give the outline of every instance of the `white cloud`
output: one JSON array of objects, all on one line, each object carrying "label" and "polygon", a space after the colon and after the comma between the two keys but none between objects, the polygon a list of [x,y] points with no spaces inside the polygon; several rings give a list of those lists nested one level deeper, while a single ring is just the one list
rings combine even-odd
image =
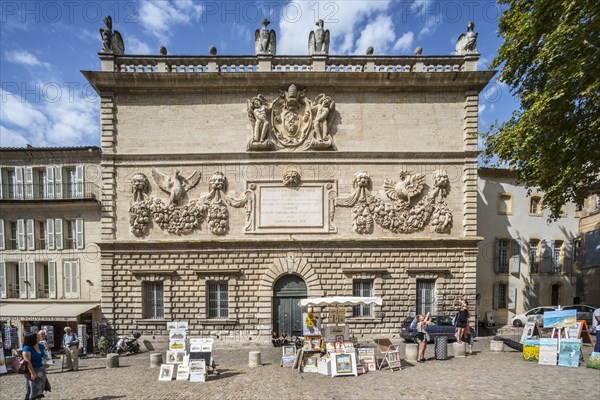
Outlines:
[{"label": "white cloud", "polygon": [[432,35],[436,30],[437,29],[437,25],[442,23],[440,20],[440,16],[438,15],[429,15],[426,20],[424,25],[418,34],[418,38],[420,39],[424,37]]},{"label": "white cloud", "polygon": [[389,50],[391,43],[393,43],[395,39],[395,35],[391,18],[392,17],[380,15],[372,22],[365,26],[360,35],[356,43],[355,50],[355,54],[360,55],[364,55],[369,46],[373,46],[377,54],[386,54]]},{"label": "white cloud", "polygon": [[90,99],[74,96],[70,96],[68,90],[64,89],[59,97],[53,98],[54,103],[42,100],[37,104],[23,99],[19,96],[4,91],[0,91],[2,98],[2,106],[0,110],[0,118],[2,125],[0,141],[2,146],[15,145],[24,141],[35,146],[73,146],[87,144],[98,141],[98,103]]},{"label": "white cloud", "polygon": [[29,66],[42,66],[50,69],[50,64],[45,62],[41,62],[36,56],[26,51],[22,50],[16,50],[12,51],[6,52],[6,57],[8,61]]},{"label": "white cloud", "polygon": [[153,53],[149,45],[143,42],[134,36],[129,36],[127,41],[126,54],[138,54],[143,55],[156,54],[160,53],[158,47]]},{"label": "white cloud", "polygon": [[414,39],[414,33],[410,31],[409,31],[400,36],[396,42],[393,48],[394,51],[408,51],[412,47]]},{"label": "white cloud", "polygon": [[20,134],[10,129],[9,129],[2,125],[0,125],[0,147],[25,147],[29,142]]},{"label": "white cloud", "polygon": [[315,23],[320,18],[325,20],[325,29],[329,29],[331,35],[330,54],[350,54],[355,50],[361,53],[367,49],[358,49],[355,44],[355,35],[358,29],[358,25],[375,16],[379,13],[388,10],[391,0],[373,1],[363,0],[334,2],[328,1],[299,1],[295,0],[290,2],[294,6],[284,5],[283,10],[287,7],[301,9],[301,13],[288,13],[292,15],[299,15],[299,18],[292,19],[288,18],[281,18],[277,32],[279,36],[277,53],[282,55],[295,54],[307,55],[308,51],[308,38],[310,31],[315,29]]},{"label": "white cloud", "polygon": [[140,3],[139,15],[141,24],[147,32],[161,40],[164,44],[168,43],[173,26],[179,24],[186,24],[199,19],[202,13],[202,6],[194,4],[191,0],[148,0]]}]

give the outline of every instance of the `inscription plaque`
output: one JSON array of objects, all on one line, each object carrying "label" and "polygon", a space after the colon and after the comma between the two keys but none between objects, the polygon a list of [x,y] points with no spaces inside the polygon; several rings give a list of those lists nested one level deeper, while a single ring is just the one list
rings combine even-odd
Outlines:
[{"label": "inscription plaque", "polygon": [[325,225],[324,216],[324,191],[322,186],[282,187],[264,187],[260,187],[258,228],[321,228]]}]

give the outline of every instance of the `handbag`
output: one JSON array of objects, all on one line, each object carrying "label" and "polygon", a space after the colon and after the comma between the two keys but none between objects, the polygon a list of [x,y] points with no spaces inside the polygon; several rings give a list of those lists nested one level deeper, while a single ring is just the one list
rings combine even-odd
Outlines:
[{"label": "handbag", "polygon": [[18,374],[27,374],[29,371],[28,372],[27,361],[21,356],[16,356],[13,365],[13,370]]}]

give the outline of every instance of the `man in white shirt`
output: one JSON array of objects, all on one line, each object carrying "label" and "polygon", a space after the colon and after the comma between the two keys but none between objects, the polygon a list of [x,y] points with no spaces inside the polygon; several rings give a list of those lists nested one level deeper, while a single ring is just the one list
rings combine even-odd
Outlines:
[{"label": "man in white shirt", "polygon": [[64,348],[67,365],[67,371],[77,371],[79,366],[78,363],[78,353],[79,341],[77,335],[71,331],[71,328],[67,326],[64,329],[65,334],[63,336],[62,347]]},{"label": "man in white shirt", "polygon": [[595,332],[596,338],[596,344],[595,342],[594,352],[600,352],[600,308],[596,308],[593,314],[593,319],[592,328]]}]

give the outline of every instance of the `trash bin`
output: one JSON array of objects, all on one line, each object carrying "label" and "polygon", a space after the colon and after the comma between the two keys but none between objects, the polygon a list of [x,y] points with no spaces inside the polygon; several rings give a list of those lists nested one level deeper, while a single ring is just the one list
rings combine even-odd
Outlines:
[{"label": "trash bin", "polygon": [[439,336],[435,338],[435,359],[438,360],[447,360],[448,357],[447,352],[448,342],[448,338],[444,336]]}]

